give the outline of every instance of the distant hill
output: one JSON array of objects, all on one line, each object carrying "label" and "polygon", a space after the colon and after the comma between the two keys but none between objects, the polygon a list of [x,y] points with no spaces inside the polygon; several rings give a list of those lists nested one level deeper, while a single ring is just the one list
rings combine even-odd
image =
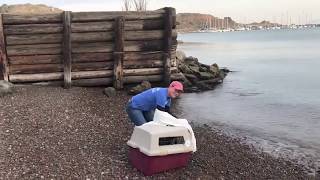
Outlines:
[{"label": "distant hill", "polygon": [[[209,14],[191,13],[181,13],[177,14],[177,27],[179,32],[185,32],[196,31],[200,29],[217,28],[217,29],[236,28],[239,26],[242,26],[242,24],[236,22],[229,17],[225,17],[222,19]],[[55,13],[62,12],[63,10],[42,4],[33,4],[27,3],[29,4],[8,5],[4,4],[0,7],[0,13],[4,13],[21,14],[25,13],[32,14],[42,14]],[[275,24],[267,21],[263,21],[259,23],[252,23],[248,25],[256,26],[270,26]]]},{"label": "distant hill", "polygon": [[61,12],[63,11],[57,8],[51,7],[41,4],[29,4],[29,3],[27,4],[9,5],[4,4],[1,6],[0,7],[0,13],[4,13],[21,14],[27,13],[32,14],[44,14]]},{"label": "distant hill", "polygon": [[235,28],[238,24],[233,20],[229,17],[224,17],[226,18],[222,19],[215,17],[209,14],[191,13],[180,13],[178,14],[177,15],[177,19],[178,25],[177,27],[180,32],[197,31],[195,30],[203,29],[211,27],[212,28],[220,28],[218,29],[225,28]]},{"label": "distant hill", "polygon": [[249,25],[255,26],[259,26],[266,27],[277,26],[281,24],[273,23],[272,23],[268,21],[263,21],[259,23],[258,22],[250,23]]}]

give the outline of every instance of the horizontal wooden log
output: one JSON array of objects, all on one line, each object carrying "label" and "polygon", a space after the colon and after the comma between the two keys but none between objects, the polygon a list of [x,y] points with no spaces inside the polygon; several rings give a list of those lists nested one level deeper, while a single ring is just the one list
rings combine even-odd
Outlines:
[{"label": "horizontal wooden log", "polygon": [[125,42],[125,46],[124,50],[127,51],[131,52],[142,51],[158,51],[163,50],[164,46],[164,45],[163,41],[159,40],[154,40],[156,41],[143,41],[139,42],[133,41],[129,41]]},{"label": "horizontal wooden log", "polygon": [[104,70],[100,71],[88,71],[74,72],[70,73],[72,74],[72,79],[85,79],[98,78],[111,77],[113,75],[113,71],[111,70]]},{"label": "horizontal wooden log", "polygon": [[[57,64],[62,63],[62,55],[32,55],[28,56],[13,56],[9,57],[9,63],[14,65],[18,65],[45,64]],[[81,53],[79,54],[72,54],[72,62],[75,63],[98,62],[112,61],[113,57],[112,53]]]},{"label": "horizontal wooden log", "polygon": [[58,72],[54,73],[47,73],[29,74],[19,74],[9,75],[10,82],[16,83],[33,82],[50,81],[58,80],[62,80],[63,78],[63,73],[61,72]]},{"label": "horizontal wooden log", "polygon": [[[15,45],[7,46],[7,52],[8,56],[13,56],[34,55],[56,55],[62,53],[62,49],[61,44],[37,44],[35,45]],[[73,46],[72,53],[104,53],[113,52],[115,46],[111,43],[97,42],[99,43],[74,43]],[[125,42],[124,50],[133,52],[138,51],[159,51],[163,49],[163,40],[153,40],[151,41],[129,41]],[[177,41],[175,40],[173,45],[172,50],[175,50],[177,45]]]},{"label": "horizontal wooden log", "polygon": [[5,25],[10,24],[40,24],[57,23],[62,22],[62,13],[58,13],[56,14],[27,14],[29,15],[21,14],[17,15],[11,14],[4,14],[3,16],[3,20]]},{"label": "horizontal wooden log", "polygon": [[[71,35],[72,39],[72,42],[96,42],[113,41],[114,39],[114,33],[109,31],[107,32],[100,32],[80,33],[74,33]],[[125,33],[125,40],[130,41],[153,40],[157,40],[165,38],[164,37],[164,31],[162,30],[150,30],[148,31],[129,31]],[[42,42],[40,38],[37,43],[44,43],[49,42],[44,40],[46,39],[44,37]],[[176,38],[177,34],[175,30],[173,34],[174,38]],[[24,42],[19,42],[22,43]]]},{"label": "horizontal wooden log", "polygon": [[38,64],[57,64],[62,63],[62,55],[35,55],[31,56],[13,56],[9,57],[9,63],[15,65],[19,65]]},{"label": "horizontal wooden log", "polygon": [[74,43],[73,46],[72,53],[110,53],[114,51],[114,44],[110,43],[104,43],[98,42],[100,43]]},{"label": "horizontal wooden log", "polygon": [[162,81],[163,77],[163,75],[151,75],[147,76],[128,76],[124,77],[124,83],[128,84],[133,83],[139,83],[143,81],[144,80],[151,82],[155,82]]},{"label": "horizontal wooden log", "polygon": [[74,22],[71,24],[72,32],[75,33],[92,32],[108,32],[113,31],[114,27],[114,22],[112,21],[104,21],[102,22],[90,22],[78,23]]},{"label": "horizontal wooden log", "polygon": [[10,35],[6,37],[7,45],[20,45],[37,44],[49,44],[58,43],[62,43],[62,39],[63,35],[61,34],[38,34],[34,35]]},{"label": "horizontal wooden log", "polygon": [[88,33],[72,33],[71,36],[72,42],[98,42],[109,41],[113,41],[114,37],[114,33],[112,32],[92,32]]},{"label": "horizontal wooden log", "polygon": [[62,49],[61,44],[38,44],[36,45],[21,45],[7,46],[7,53],[9,56],[26,55],[55,55],[60,54],[62,53]]},{"label": "horizontal wooden log", "polygon": [[[124,56],[124,60],[126,61],[135,60],[158,60],[163,58],[163,53],[165,52],[161,51],[150,51],[148,52],[126,52]],[[175,58],[174,54],[172,52],[172,57],[170,58]]]},{"label": "horizontal wooden log", "polygon": [[105,86],[112,85],[113,79],[114,78],[97,78],[93,79],[85,79],[73,80],[72,82],[72,86],[81,86],[85,87],[98,86]]},{"label": "horizontal wooden log", "polygon": [[163,60],[146,60],[142,61],[137,60],[133,61],[124,61],[124,63],[123,67],[126,69],[130,69],[147,68],[156,68],[163,67],[163,62],[164,64]]},{"label": "horizontal wooden log", "polygon": [[81,63],[73,63],[72,66],[72,71],[86,71],[103,70],[108,70],[113,69],[113,62],[111,61],[107,62],[97,62]]},{"label": "horizontal wooden log", "polygon": [[63,28],[62,24],[24,24],[22,25],[5,25],[5,34],[8,35],[18,35],[35,34],[47,34],[62,33],[63,29]]},{"label": "horizontal wooden log", "polygon": [[[114,44],[112,43],[96,42],[98,43],[74,43],[72,52],[75,53],[103,53],[113,52],[114,50]],[[145,51],[159,51],[163,49],[163,41],[161,40],[154,40],[150,41],[127,41],[125,42],[124,51],[130,52]],[[174,43],[173,49],[176,48],[177,42],[178,41],[173,41]]]},{"label": "horizontal wooden log", "polygon": [[60,64],[36,64],[34,65],[10,65],[10,74],[27,74],[42,73],[59,72],[63,71],[63,66]]},{"label": "horizontal wooden log", "polygon": [[74,63],[87,62],[97,62],[108,61],[112,61],[113,59],[113,54],[111,53],[78,53],[76,54],[72,54],[72,58]]},{"label": "horizontal wooden log", "polygon": [[[125,40],[130,41],[137,40],[154,40],[163,39],[165,36],[165,34],[163,30],[149,30],[147,31],[127,31],[125,34]],[[177,36],[177,31],[174,30],[173,33],[173,38],[176,38]]]},{"label": "horizontal wooden log", "polygon": [[164,20],[162,19],[154,19],[152,20],[144,20],[130,21],[126,21],[125,26],[125,31],[143,30],[162,30],[164,27]]},{"label": "horizontal wooden log", "polygon": [[[76,23],[72,23],[72,32],[76,33],[79,32],[100,32],[113,31],[114,27],[114,22],[112,21],[105,21],[101,22],[92,22]],[[142,20],[130,21],[126,21],[124,25],[125,31],[142,30],[160,30],[164,28],[164,23],[163,19],[154,19],[152,20]]]},{"label": "horizontal wooden log", "polygon": [[126,12],[124,11],[111,12],[113,11],[107,12],[73,12],[72,15],[72,22],[80,22],[99,21],[111,21],[120,16],[125,16],[123,17],[127,20],[133,20],[152,19],[158,19],[163,17],[164,15],[164,10],[161,10],[157,11],[147,11],[143,12],[129,11]]},{"label": "horizontal wooden log", "polygon": [[134,76],[151,75],[158,75],[163,73],[163,68],[145,68],[141,69],[124,69],[124,76]]},{"label": "horizontal wooden log", "polygon": [[[63,78],[63,72],[56,72],[54,73],[49,73],[29,74],[19,74],[11,75],[9,76],[10,82],[16,83],[35,82],[47,81],[62,80]],[[72,79],[85,79],[98,78],[111,77],[113,73],[113,71],[111,70],[108,70],[104,71],[89,71],[77,72],[73,72],[71,73]]]},{"label": "horizontal wooden log", "polygon": [[[164,49],[164,42],[161,40],[153,40],[151,41],[127,41],[125,42],[125,46],[124,50],[129,52],[144,51],[159,51]],[[175,48],[177,44],[177,42],[176,41],[173,41]]]}]

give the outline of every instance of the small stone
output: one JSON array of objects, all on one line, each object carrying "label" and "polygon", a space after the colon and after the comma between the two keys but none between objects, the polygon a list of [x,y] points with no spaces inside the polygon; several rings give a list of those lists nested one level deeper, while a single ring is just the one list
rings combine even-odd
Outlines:
[{"label": "small stone", "polygon": [[210,66],[210,72],[214,74],[216,77],[218,75],[220,71],[218,65],[214,64]]},{"label": "small stone", "polygon": [[103,92],[107,97],[112,97],[116,96],[116,92],[115,88],[111,87],[107,87],[109,88],[105,88]]},{"label": "small stone", "polygon": [[183,63],[186,58],[186,54],[182,51],[177,51],[176,54],[176,59],[178,64],[179,64]]},{"label": "small stone", "polygon": [[192,82],[193,83],[197,82],[198,80],[197,76],[196,76],[192,74],[184,74],[186,78]]},{"label": "small stone", "polygon": [[151,88],[152,86],[150,82],[148,81],[142,81],[142,83],[136,86],[131,88],[132,89],[129,89],[128,93],[132,95],[135,95],[140,93]]},{"label": "small stone", "polygon": [[3,96],[10,94],[12,94],[14,89],[14,85],[12,83],[2,80],[0,80],[0,97]]},{"label": "small stone", "polygon": [[191,74],[194,72],[189,68],[190,67],[185,64],[180,64],[178,67],[180,72],[181,71],[182,73],[186,73]]},{"label": "small stone", "polygon": [[200,70],[199,66],[191,66],[193,65],[189,66],[189,70],[190,68],[192,72],[195,73],[199,73],[200,71]]},{"label": "small stone", "polygon": [[210,73],[206,72],[199,72],[198,75],[200,79],[204,80],[208,80],[214,78],[214,75]]},{"label": "small stone", "polygon": [[188,64],[191,64],[198,65],[199,62],[197,58],[190,56],[184,59],[186,60],[184,62]]}]

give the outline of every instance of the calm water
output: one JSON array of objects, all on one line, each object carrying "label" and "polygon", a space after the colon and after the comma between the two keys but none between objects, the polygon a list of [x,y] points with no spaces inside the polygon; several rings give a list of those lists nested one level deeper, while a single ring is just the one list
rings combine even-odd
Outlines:
[{"label": "calm water", "polygon": [[213,91],[195,94],[185,94],[179,102],[179,106],[188,120],[196,120],[202,123],[208,123],[215,127],[219,126],[232,134],[247,136],[250,142],[275,155],[280,155],[289,157],[311,165],[320,164],[320,44],[320,28],[305,30],[287,30],[240,32],[216,33],[195,33],[179,34],[179,39],[186,43],[179,45],[179,49],[184,51],[189,56],[199,57],[200,62],[209,64],[216,63],[221,66],[237,71],[229,74],[224,83]]}]

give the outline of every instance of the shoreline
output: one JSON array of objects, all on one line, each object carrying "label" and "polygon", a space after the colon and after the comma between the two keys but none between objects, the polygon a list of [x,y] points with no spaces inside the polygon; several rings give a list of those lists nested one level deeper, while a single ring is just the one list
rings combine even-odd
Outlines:
[{"label": "shoreline", "polygon": [[103,88],[80,88],[74,87],[68,90],[59,87],[17,86],[14,94],[0,98],[1,107],[0,112],[0,127],[1,139],[0,149],[1,167],[0,177],[7,179],[36,178],[77,178],[104,179],[108,178],[117,179],[158,179],[162,178],[175,179],[192,179],[196,178],[209,179],[313,179],[304,172],[304,168],[283,159],[277,159],[266,153],[260,152],[251,146],[243,144],[235,138],[228,137],[223,134],[208,127],[193,125],[197,141],[198,150],[193,156],[187,167],[155,175],[151,177],[145,177],[130,165],[127,158],[128,149],[126,142],[130,137],[134,126],[130,123],[124,110],[124,106],[130,97],[124,92],[118,92],[116,97],[109,98],[103,95]]}]

